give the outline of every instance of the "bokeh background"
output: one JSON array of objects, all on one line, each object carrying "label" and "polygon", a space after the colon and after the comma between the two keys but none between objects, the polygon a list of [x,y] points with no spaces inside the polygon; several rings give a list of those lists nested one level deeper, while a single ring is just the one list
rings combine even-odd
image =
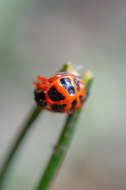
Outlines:
[{"label": "bokeh background", "polygon": [[[74,64],[79,65],[83,65],[84,69],[90,68],[96,77],[91,91],[91,95],[83,110],[74,139],[71,146],[64,163],[54,184],[51,190],[66,190],[70,189],[75,190],[125,190],[126,188],[126,104],[126,8],[126,0],[64,0],[35,0],[37,1],[29,0],[0,0],[0,164],[2,165],[6,154],[14,138],[20,129],[20,125],[33,105],[34,105],[33,94],[33,82],[38,74],[49,77],[62,67],[64,61],[70,61]],[[7,179],[5,190],[29,190],[34,188],[48,160],[62,127],[65,116],[61,114],[53,114],[46,111],[43,116],[39,118],[31,131],[29,132],[24,144],[22,144],[21,150],[14,161]]]}]

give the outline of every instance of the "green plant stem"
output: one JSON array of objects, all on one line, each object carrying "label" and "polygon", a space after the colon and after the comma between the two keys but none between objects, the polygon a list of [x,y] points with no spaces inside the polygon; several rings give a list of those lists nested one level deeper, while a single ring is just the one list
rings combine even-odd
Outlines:
[{"label": "green plant stem", "polygon": [[17,137],[13,143],[9,153],[8,154],[2,168],[0,172],[0,190],[4,181],[5,174],[6,174],[11,163],[19,147],[23,141],[24,138],[34,122],[39,115],[42,110],[40,109],[36,106],[34,107],[33,107],[29,115],[29,117],[28,115],[25,121],[22,125],[21,127],[21,131],[20,131],[18,135],[17,133]]},{"label": "green plant stem", "polygon": [[[51,157],[45,170],[44,173],[40,179],[39,185],[37,186],[36,190],[48,190],[59,168],[60,167],[63,160],[71,142],[74,134],[75,128],[76,130],[76,125],[80,115],[81,111],[81,109],[80,109],[75,112],[67,117],[66,121],[60,136],[58,140],[57,144],[55,147]],[[86,82],[86,86],[87,94],[89,94],[90,87],[93,80],[93,79],[94,78],[90,79]]]},{"label": "green plant stem", "polygon": [[81,110],[77,110],[75,113],[67,117],[65,124],[65,127],[64,127],[60,137],[52,155],[50,159],[46,169],[44,173],[44,174],[40,180],[40,182],[36,190],[47,190],[49,187],[52,181],[55,176],[57,171],[61,164],[63,160],[70,143],[72,139],[75,129],[77,121],[79,117],[78,117],[80,113]]},{"label": "green plant stem", "polygon": [[[42,111],[39,107],[35,106],[36,107],[33,107],[29,114],[26,118],[26,119],[22,125],[21,128],[21,132],[20,130],[16,136],[16,138],[13,143],[10,150],[7,155],[5,159],[5,161],[1,169],[0,174],[0,190],[1,190],[4,180],[4,179],[9,167],[10,167],[12,160],[13,160],[16,153],[24,139],[27,134],[30,129],[31,131],[31,128],[34,122]],[[68,64],[64,64],[60,71],[61,72],[63,72],[67,70],[68,66]]]}]

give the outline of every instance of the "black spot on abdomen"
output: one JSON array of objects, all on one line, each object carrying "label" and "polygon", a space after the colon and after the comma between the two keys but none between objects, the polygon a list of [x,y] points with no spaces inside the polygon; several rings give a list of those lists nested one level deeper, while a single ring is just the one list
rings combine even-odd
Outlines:
[{"label": "black spot on abdomen", "polygon": [[46,105],[46,100],[44,92],[40,89],[35,89],[34,94],[35,96],[35,100],[38,106],[43,107],[47,106]]},{"label": "black spot on abdomen", "polygon": [[70,88],[68,87],[71,86],[71,81],[70,80],[66,78],[61,78],[63,79],[60,79],[59,83],[66,89]]},{"label": "black spot on abdomen", "polygon": [[74,81],[77,87],[77,91],[80,92],[80,83],[79,82],[75,77]]},{"label": "black spot on abdomen", "polygon": [[75,93],[74,87],[72,85],[68,88],[68,92],[70,95],[74,95]]},{"label": "black spot on abdomen", "polygon": [[74,100],[71,105],[70,111],[74,110],[75,107],[77,103],[77,100]]},{"label": "black spot on abdomen", "polygon": [[61,94],[61,92],[60,94],[54,86],[53,86],[49,89],[48,94],[49,98],[53,101],[58,101],[66,99],[64,98],[66,97]]},{"label": "black spot on abdomen", "polygon": [[79,96],[80,102],[84,101],[82,100],[82,96]]},{"label": "black spot on abdomen", "polygon": [[56,104],[52,104],[51,107],[53,111],[58,112],[62,112],[66,106],[66,104],[62,104],[60,105]]},{"label": "black spot on abdomen", "polygon": [[66,78],[62,78],[62,80],[61,78],[59,83],[67,90],[70,95],[74,95],[75,93],[74,86],[72,85],[70,80]]}]

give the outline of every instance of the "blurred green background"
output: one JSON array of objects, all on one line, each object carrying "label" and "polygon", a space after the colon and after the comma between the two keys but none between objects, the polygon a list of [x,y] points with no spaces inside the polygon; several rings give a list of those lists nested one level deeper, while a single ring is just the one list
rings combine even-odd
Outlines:
[{"label": "blurred green background", "polygon": [[[62,168],[52,189],[59,190],[69,189],[76,190],[114,190],[125,190],[126,186],[126,128],[126,116],[125,112],[126,108],[126,14],[126,1],[120,0],[77,0],[79,1],[71,0],[54,0],[50,1],[40,0],[32,1],[34,0],[0,0],[0,124],[0,164],[2,164],[13,139],[20,128],[21,123],[31,108],[34,103],[33,96],[33,91],[34,87],[32,83],[38,74],[49,77],[62,67],[64,61],[70,61],[74,64],[79,65],[83,65],[84,69],[90,68],[96,77],[91,90],[91,95],[83,110],[74,139],[66,158]],[[28,190],[33,189],[48,160],[62,127],[65,116],[61,114],[53,114],[46,111],[43,116],[38,119],[33,129],[29,133],[11,169],[5,186],[5,190]]]}]

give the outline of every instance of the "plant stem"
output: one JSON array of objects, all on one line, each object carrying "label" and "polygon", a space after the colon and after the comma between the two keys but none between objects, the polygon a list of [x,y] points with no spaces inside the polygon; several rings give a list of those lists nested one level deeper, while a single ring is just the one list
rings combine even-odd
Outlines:
[{"label": "plant stem", "polygon": [[[75,128],[76,130],[76,125],[80,115],[82,108],[72,114],[68,116],[65,123],[62,132],[61,130],[61,134],[55,147],[51,157],[45,170],[44,173],[40,179],[40,181],[36,189],[37,190],[48,190],[50,186],[50,185],[54,178],[59,168],[60,167],[63,160],[71,142],[74,134]],[[93,77],[88,79],[89,80],[85,80],[86,76],[85,75],[84,79],[86,82],[86,88],[87,94],[88,96],[89,92],[93,79]]]},{"label": "plant stem", "polygon": [[[42,111],[39,107],[35,106],[36,107],[33,107],[29,114],[26,118],[25,122],[22,124],[21,129],[17,135],[17,137],[13,143],[11,148],[7,156],[6,157],[5,161],[0,172],[0,188],[1,190],[4,180],[5,176],[8,170],[15,155],[20,146],[29,130],[30,130],[32,125],[33,125],[34,122]],[[67,63],[65,64],[64,64],[60,71],[61,72],[62,72],[66,71],[69,66]]]},{"label": "plant stem", "polygon": [[46,169],[43,176],[42,177],[38,186],[36,189],[37,190],[47,190],[49,187],[52,181],[55,176],[57,171],[61,164],[63,160],[70,143],[72,139],[75,129],[76,124],[79,117],[78,117],[80,113],[81,110],[77,110],[76,112],[67,117],[65,124],[65,126],[62,131],[61,134],[61,135],[55,148],[54,147],[54,151],[50,159]]},{"label": "plant stem", "polygon": [[28,115],[25,121],[21,127],[21,130],[17,136],[17,137],[13,143],[13,144],[10,151],[7,156],[4,164],[3,165],[3,166],[0,172],[0,190],[4,181],[5,174],[6,174],[13,159],[16,153],[19,148],[19,147],[23,141],[23,140],[27,133],[30,128],[31,130],[31,127],[34,122],[39,115],[42,110],[36,106],[34,107],[33,107],[29,115],[29,117]]}]

